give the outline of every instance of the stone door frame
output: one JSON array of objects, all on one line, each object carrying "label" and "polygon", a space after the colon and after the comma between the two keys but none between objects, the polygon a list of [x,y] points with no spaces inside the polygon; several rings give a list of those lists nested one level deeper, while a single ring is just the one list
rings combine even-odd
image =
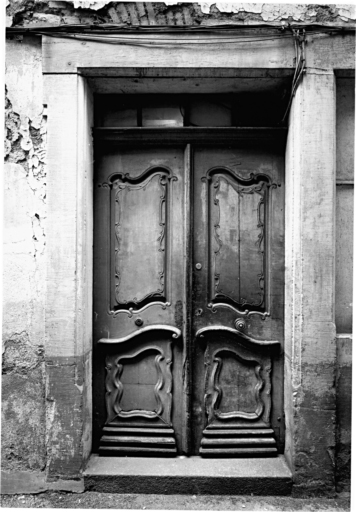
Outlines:
[{"label": "stone door frame", "polygon": [[[235,78],[279,76],[293,73],[294,41],[283,39],[268,47],[266,43],[258,44],[254,51],[231,51],[231,46],[222,44],[212,52],[193,43],[174,47],[174,60],[170,48],[150,49],[144,46],[115,45],[43,36],[43,56],[44,92],[48,115],[47,248],[48,254],[46,312],[47,429],[49,453],[48,478],[78,478],[91,453],[92,403],[91,374],[92,336],[93,152],[91,131],[93,124],[93,90],[109,88],[126,74],[134,92],[137,83],[147,78],[146,84],[152,92],[159,92],[159,87],[166,88],[168,83],[179,83],[180,68],[192,70],[193,82],[202,84],[218,68],[232,73]],[[315,462],[313,472],[320,472],[320,481],[332,481],[333,470],[327,450],[335,444],[335,395],[333,390],[334,368],[336,353],[334,307],[335,270],[334,266],[335,226],[335,135],[336,129],[335,68],[348,72],[354,66],[352,55],[340,57],[341,46],[335,38],[326,54],[318,40],[307,55],[307,71],[295,94],[290,112],[285,164],[286,189],[285,362],[285,408],[286,438],[285,457],[298,482],[298,470],[303,464],[303,454],[308,453]],[[224,89],[224,79],[219,79],[212,87],[217,93]],[[316,403],[328,394],[328,407]],[[201,77],[193,76],[198,61]],[[315,434],[315,439],[307,437],[308,429]],[[303,477],[309,474],[306,466]]]}]

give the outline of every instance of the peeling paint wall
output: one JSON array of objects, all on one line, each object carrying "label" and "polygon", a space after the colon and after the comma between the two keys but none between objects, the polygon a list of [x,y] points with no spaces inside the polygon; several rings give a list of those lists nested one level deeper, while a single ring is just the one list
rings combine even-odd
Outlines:
[{"label": "peeling paint wall", "polygon": [[22,41],[14,40],[8,42],[6,59],[5,139],[4,206],[5,243],[3,288],[4,308],[3,324],[2,453],[2,470],[19,470],[44,471],[46,464],[45,426],[45,395],[44,350],[45,343],[44,318],[46,239],[45,232],[46,210],[46,168],[45,163],[46,141],[46,118],[42,102],[41,39],[31,37]]},{"label": "peeling paint wall", "polygon": [[37,2],[33,3],[26,0],[9,0],[7,7],[7,26],[31,26],[88,23],[115,23],[125,25],[204,25],[232,23],[245,24],[256,24],[274,23],[279,25],[283,22],[300,23],[347,24],[356,20],[356,8],[352,5],[283,4],[214,2],[196,2],[192,3],[172,1],[160,2],[121,2],[85,0]]}]

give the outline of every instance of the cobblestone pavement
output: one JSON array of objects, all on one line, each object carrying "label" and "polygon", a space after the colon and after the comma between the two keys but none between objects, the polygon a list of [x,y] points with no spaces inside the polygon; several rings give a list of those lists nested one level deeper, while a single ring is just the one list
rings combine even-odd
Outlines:
[{"label": "cobblestone pavement", "polygon": [[59,492],[46,492],[41,494],[31,495],[6,495],[1,497],[1,508],[56,508],[89,509],[170,510],[209,510],[226,511],[231,510],[243,512],[254,511],[274,511],[278,512],[301,511],[315,511],[320,510],[337,512],[350,510],[350,503],[348,495],[336,498],[309,498],[245,496],[203,496],[128,494],[120,494],[89,492],[78,494]]}]

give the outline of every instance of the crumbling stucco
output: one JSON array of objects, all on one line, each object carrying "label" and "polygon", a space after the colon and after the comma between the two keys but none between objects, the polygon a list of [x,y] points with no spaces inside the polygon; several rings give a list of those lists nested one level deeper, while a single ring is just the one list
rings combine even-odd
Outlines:
[{"label": "crumbling stucco", "polygon": [[28,38],[25,45],[20,41],[10,41],[7,50],[5,116],[5,172],[4,176],[5,196],[5,244],[4,267],[6,271],[4,275],[4,301],[3,340],[10,339],[14,333],[27,332],[31,343],[37,346],[44,346],[44,304],[45,268],[46,170],[45,163],[46,141],[46,119],[43,108],[42,100],[41,47],[37,38]]},{"label": "crumbling stucco", "polygon": [[28,333],[24,331],[19,333],[14,333],[11,337],[6,340],[2,359],[2,368],[3,374],[8,374],[12,372],[16,372],[20,374],[26,374],[29,370],[33,370],[39,367],[43,362],[44,347],[42,346],[35,347],[30,343]]},{"label": "crumbling stucco", "polygon": [[[12,104],[7,94],[7,89],[6,87],[5,108],[5,163],[19,163],[26,172],[27,181],[34,194],[44,202],[46,194],[45,186],[46,172],[45,164],[46,146],[46,112],[44,108],[42,113],[33,119],[25,115],[22,116],[13,110]],[[33,223],[39,227],[40,223],[40,218],[39,214],[33,214]],[[35,238],[37,242],[41,241],[41,251],[43,251],[44,241],[40,239],[44,236],[42,227],[42,235]]]},{"label": "crumbling stucco", "polygon": [[45,273],[46,168],[45,160],[46,146],[46,119],[42,101],[42,82],[41,47],[39,38],[30,38],[8,41],[5,84],[5,119],[4,220],[5,230],[4,234],[3,321],[2,452],[2,470],[33,471],[43,471],[46,466],[45,421],[45,388],[44,355],[45,337],[44,326]]},{"label": "crumbling stucco", "polygon": [[2,394],[3,398],[2,415],[2,470],[20,470],[27,469],[44,471],[46,463],[45,432],[44,375],[44,347],[31,344],[28,333],[24,332],[15,333],[5,341],[2,362]]},{"label": "crumbling stucco", "polygon": [[109,0],[96,1],[92,0],[84,0],[37,2],[33,3],[28,0],[10,0],[7,7],[7,26],[54,26],[64,24],[91,23],[112,23],[126,25],[196,25],[205,25],[229,23],[246,24],[265,24],[298,23],[349,24],[356,20],[356,9],[352,4],[348,5],[287,4],[245,3],[219,2],[210,1],[202,2],[180,2],[167,0],[163,2],[113,2]]},{"label": "crumbling stucco", "polygon": [[68,478],[78,477],[83,466],[82,446],[83,428],[83,423],[80,413],[82,406],[83,367],[81,357],[69,359],[61,358],[47,362],[47,389],[46,393],[47,401],[47,460],[48,480],[50,481],[59,477]]}]

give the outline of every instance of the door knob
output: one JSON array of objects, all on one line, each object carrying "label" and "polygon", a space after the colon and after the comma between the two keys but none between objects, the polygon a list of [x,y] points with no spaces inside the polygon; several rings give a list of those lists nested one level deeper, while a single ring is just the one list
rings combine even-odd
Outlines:
[{"label": "door knob", "polygon": [[197,270],[201,270],[202,268],[202,264],[201,263],[197,263],[195,266]]}]

